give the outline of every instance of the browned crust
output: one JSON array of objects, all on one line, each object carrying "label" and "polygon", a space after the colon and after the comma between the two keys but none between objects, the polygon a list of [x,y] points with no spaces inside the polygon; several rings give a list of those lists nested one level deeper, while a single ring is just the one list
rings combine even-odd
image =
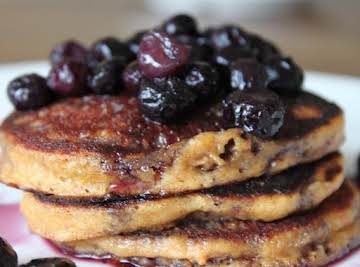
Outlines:
[{"label": "browned crust", "polygon": [[[144,196],[132,199],[123,199],[116,197],[108,199],[85,199],[64,198],[26,193],[22,202],[21,208],[31,228],[34,232],[52,240],[67,241],[92,238],[112,234],[128,232],[156,227],[161,228],[192,213],[200,211],[207,212],[221,216],[233,217],[245,220],[255,220],[272,221],[285,217],[290,214],[315,207],[340,187],[344,178],[342,157],[335,153],[317,162],[295,167],[273,177],[266,177],[256,178],[243,182],[215,188],[163,197],[159,196]],[[44,220],[39,221],[38,218],[48,218]]]},{"label": "browned crust", "polygon": [[[122,98],[98,98],[92,97],[84,104],[81,99],[71,99],[34,113],[17,113],[11,116],[3,123],[0,133],[0,142],[3,151],[0,168],[0,181],[25,189],[64,196],[104,196],[110,192],[122,195],[136,195],[144,193],[172,193],[206,188],[259,176],[265,173],[275,173],[297,164],[312,161],[338,149],[344,138],[344,121],[342,112],[337,106],[308,93],[303,93],[296,97],[287,98],[288,110],[284,125],[278,135],[270,140],[260,139],[254,136],[244,134],[241,129],[218,130],[210,127],[218,127],[214,120],[210,120],[203,126],[198,124],[204,120],[198,119],[189,126],[159,126],[147,121],[142,123],[140,129],[157,129],[157,135],[175,142],[166,141],[167,146],[159,145],[153,140],[154,136],[145,130],[139,130],[123,133],[129,126],[130,122],[122,117],[129,114],[106,112],[103,119],[99,108],[102,104],[109,107]],[[321,116],[314,118],[295,118],[292,111],[300,106],[318,110]],[[84,107],[88,108],[88,112],[81,112]],[[80,139],[79,135],[88,136]],[[74,117],[73,122],[68,117]]]},{"label": "browned crust", "polygon": [[296,215],[276,222],[267,223],[244,221],[222,218],[217,219],[213,217],[208,218],[204,215],[183,220],[169,230],[141,232],[80,241],[69,242],[62,244],[78,253],[88,253],[99,255],[111,254],[121,258],[132,257],[183,259],[202,265],[215,258],[256,259],[259,265],[254,266],[308,266],[317,266],[325,263],[339,256],[351,246],[358,243],[360,233],[359,212],[360,201],[358,189],[347,181],[339,190],[317,208],[300,215]]}]

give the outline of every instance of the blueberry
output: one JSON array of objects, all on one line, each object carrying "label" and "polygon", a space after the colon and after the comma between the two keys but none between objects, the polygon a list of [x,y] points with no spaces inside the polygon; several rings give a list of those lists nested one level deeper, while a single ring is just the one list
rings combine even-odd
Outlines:
[{"label": "blueberry", "polygon": [[230,65],[230,74],[231,86],[233,90],[259,89],[265,89],[267,85],[267,75],[264,66],[258,62],[254,59],[248,58],[249,59],[239,59],[234,62]]},{"label": "blueberry", "polygon": [[138,61],[133,61],[135,62],[130,63],[125,69],[122,75],[122,79],[124,84],[124,87],[130,92],[137,92],[139,88],[140,84],[140,80],[142,79],[143,75],[142,71],[141,71],[137,62]]},{"label": "blueberry", "polygon": [[190,50],[189,61],[212,61],[213,51],[212,47],[203,41],[202,37],[185,35],[179,35],[175,37],[180,43],[185,44],[189,47]]},{"label": "blueberry", "polygon": [[212,66],[208,63],[198,61],[200,62],[195,62],[189,65],[187,70],[185,74],[185,81],[189,88],[190,88],[197,94],[201,97],[206,100],[206,97],[214,96],[217,92],[219,87],[219,75],[216,68]]},{"label": "blueberry", "polygon": [[122,71],[124,70],[125,64],[122,58],[112,58],[114,59],[104,61],[97,65],[91,74],[88,79],[88,86],[93,93],[102,95],[103,94],[114,94],[121,90],[123,86],[122,83]]},{"label": "blueberry", "polygon": [[16,253],[9,243],[7,243],[4,239],[0,238],[0,266],[3,267],[17,267],[18,265],[18,258]]},{"label": "blueberry", "polygon": [[210,30],[208,34],[210,34],[210,41],[214,48],[217,49],[222,49],[229,46],[233,46],[245,48],[250,48],[250,38],[248,34],[243,30],[240,28],[236,26],[230,25],[225,25],[225,26],[215,29]]},{"label": "blueberry", "polygon": [[68,259],[64,258],[44,258],[40,259],[35,259],[26,264],[22,265],[19,266],[21,267],[76,267],[75,263]]},{"label": "blueberry", "polygon": [[179,15],[174,16],[165,21],[163,25],[162,26],[162,30],[165,32],[170,35],[182,35],[180,34],[187,35],[196,35],[197,33],[197,24],[195,20],[191,16],[183,14],[179,14]]},{"label": "blueberry", "polygon": [[145,76],[149,78],[159,77],[163,77],[169,75],[174,74],[180,69],[187,63],[189,55],[189,51],[187,47],[168,35],[162,32],[151,31],[144,36],[140,44],[138,58],[139,65]]},{"label": "blueberry", "polygon": [[92,61],[96,61],[99,63],[104,60],[109,60],[114,58],[118,58],[122,57],[125,62],[130,62],[135,59],[134,55],[131,51],[126,43],[124,43],[113,37],[107,37],[97,41],[91,46],[90,57]]},{"label": "blueberry", "polygon": [[266,60],[268,58],[276,55],[280,55],[280,50],[273,44],[269,41],[264,39],[259,36],[255,35],[251,35],[251,47],[257,56],[258,60],[262,62]]},{"label": "blueberry", "polygon": [[278,95],[269,90],[264,89],[261,90],[236,91],[227,96],[223,102],[224,112],[223,112],[225,121],[227,122],[229,127],[240,127],[246,132],[252,133],[262,138],[268,138],[274,136],[279,130],[283,124],[285,109],[284,105]]},{"label": "blueberry", "polygon": [[296,91],[301,90],[301,86],[303,81],[303,71],[292,59],[288,57],[276,56],[269,58],[264,62],[269,82],[268,87],[271,89],[277,90],[279,93],[283,91],[285,92],[288,90]]},{"label": "blueberry", "polygon": [[139,49],[139,45],[143,37],[146,32],[147,31],[140,31],[136,33],[131,37],[131,38],[126,41],[126,43],[130,51],[136,56],[138,53]]},{"label": "blueberry", "polygon": [[254,52],[252,50],[239,47],[235,46],[229,46],[217,51],[214,55],[214,60],[217,64],[225,66],[229,66],[232,62],[240,58],[254,58],[255,56]]},{"label": "blueberry", "polygon": [[82,63],[74,61],[65,61],[61,63],[52,67],[48,76],[47,83],[50,88],[59,96],[78,96],[86,93],[87,89],[87,79],[88,69],[86,65]]},{"label": "blueberry", "polygon": [[63,42],[56,45],[53,49],[50,54],[50,59],[51,65],[55,65],[60,63],[66,60],[71,60],[80,62],[84,63],[86,62],[87,52],[86,48],[81,44],[78,42],[74,40],[68,40]]},{"label": "blueberry", "polygon": [[188,87],[183,79],[175,76],[171,76],[166,78],[157,78],[153,80],[143,79],[140,84],[140,88],[138,96],[139,103],[141,108],[147,117],[155,121],[162,122],[171,122],[178,119],[192,108],[197,100],[198,96]]},{"label": "blueberry", "polygon": [[46,105],[50,103],[53,99],[53,95],[48,87],[44,78],[36,74],[29,74],[18,77],[10,82],[7,88],[7,93],[10,100],[13,104],[17,110],[30,110],[37,109]]}]

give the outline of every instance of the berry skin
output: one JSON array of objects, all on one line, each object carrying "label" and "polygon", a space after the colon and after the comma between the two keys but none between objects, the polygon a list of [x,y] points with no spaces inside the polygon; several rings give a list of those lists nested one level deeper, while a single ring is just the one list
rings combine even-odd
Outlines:
[{"label": "berry skin", "polygon": [[90,88],[93,93],[102,95],[105,94],[114,94],[122,89],[122,72],[125,66],[125,64],[122,58],[117,59],[116,57],[111,60],[106,60],[97,65],[93,71],[91,75],[89,75],[88,83],[88,87]]},{"label": "berry skin", "polygon": [[109,60],[115,58],[122,58],[126,62],[131,62],[135,57],[134,55],[129,48],[127,44],[124,43],[113,37],[106,37],[95,42],[91,47],[91,57],[90,55],[91,60],[89,61],[95,61],[99,63],[104,60]]},{"label": "berry skin", "polygon": [[238,90],[259,89],[265,89],[267,85],[267,75],[264,66],[256,61],[255,59],[247,58],[249,59],[239,59],[234,62],[230,65],[231,86],[233,90]]},{"label": "berry skin", "polygon": [[244,48],[250,48],[250,38],[248,34],[243,30],[240,28],[236,26],[230,25],[226,25],[224,26],[219,28],[208,30],[208,34],[210,35],[210,41],[213,47],[218,50],[222,49],[226,47],[232,46]]},{"label": "berry skin", "polygon": [[190,50],[189,61],[188,59],[189,62],[198,61],[211,61],[212,59],[213,54],[213,50],[211,46],[204,42],[205,41],[201,38],[203,37],[195,36],[183,35],[179,35],[175,37],[179,42],[188,46]]},{"label": "berry skin", "polygon": [[141,79],[142,79],[143,75],[142,71],[141,71],[137,62],[138,61],[134,61],[128,65],[125,69],[122,75],[122,79],[124,84],[124,87],[130,92],[137,92],[139,88]]},{"label": "berry skin", "polygon": [[154,121],[163,122],[174,122],[191,109],[197,100],[197,96],[186,84],[183,79],[175,76],[164,78],[160,78],[152,80],[142,79],[138,96],[140,106],[146,116]]},{"label": "berry skin", "polygon": [[156,77],[163,77],[174,74],[186,64],[188,60],[189,56],[189,51],[187,47],[183,44],[179,43],[177,40],[162,32],[151,31],[144,36],[140,44],[138,58],[139,65],[145,76],[150,79]]},{"label": "berry skin", "polygon": [[75,263],[68,259],[64,258],[45,258],[41,259],[35,259],[29,262],[28,264],[20,265],[20,267],[76,267]]},{"label": "berry skin", "polygon": [[50,54],[50,61],[52,66],[56,65],[66,60],[71,60],[80,62],[84,63],[86,62],[87,52],[86,48],[81,44],[78,42],[74,40],[68,40],[63,42],[56,45],[53,49]]},{"label": "berry skin", "polygon": [[18,267],[18,258],[16,253],[9,243],[7,243],[4,239],[0,238],[0,266],[5,267]]},{"label": "berry skin", "polygon": [[7,93],[10,100],[17,110],[32,110],[40,108],[52,102],[53,98],[53,94],[48,87],[44,78],[36,74],[29,74],[18,77],[10,82],[7,88]]},{"label": "berry skin", "polygon": [[219,84],[219,75],[216,69],[208,63],[198,61],[200,62],[195,62],[189,65],[187,70],[185,74],[185,81],[189,88],[191,88],[194,92],[200,96],[200,98],[204,98],[204,100],[208,100],[206,97],[214,96],[218,92]]},{"label": "berry skin", "polygon": [[301,86],[303,81],[303,71],[292,59],[287,57],[276,56],[268,59],[264,62],[269,82],[268,85],[269,88],[275,90],[280,93],[285,92],[290,90],[293,91],[297,91],[301,90]]},{"label": "berry skin", "polygon": [[251,48],[257,56],[257,57],[260,62],[264,62],[266,59],[276,55],[280,55],[280,50],[273,44],[267,40],[264,39],[259,36],[255,35],[251,35]]},{"label": "berry skin", "polygon": [[131,37],[131,38],[126,41],[128,47],[131,52],[136,56],[138,53],[139,49],[139,45],[143,37],[146,32],[147,31],[140,31],[136,33]]},{"label": "berry skin", "polygon": [[236,91],[227,96],[226,100],[223,100],[224,116],[225,121],[228,123],[229,127],[240,127],[246,132],[252,133],[262,138],[268,138],[274,136],[279,130],[283,124],[285,112],[285,108],[279,97],[272,91],[263,89],[263,90]]},{"label": "berry skin", "polygon": [[225,66],[229,66],[232,62],[240,58],[252,58],[256,57],[252,50],[248,49],[244,49],[240,47],[232,46],[228,46],[216,52],[214,56],[214,60],[217,64]]},{"label": "berry skin", "polygon": [[197,28],[197,24],[193,17],[183,14],[179,14],[165,21],[162,27],[162,30],[166,33],[170,35],[196,35],[198,31]]},{"label": "berry skin", "polygon": [[52,67],[49,74],[47,81],[48,85],[54,93],[60,96],[79,96],[87,92],[87,81],[88,69],[85,64],[74,61],[66,61]]}]

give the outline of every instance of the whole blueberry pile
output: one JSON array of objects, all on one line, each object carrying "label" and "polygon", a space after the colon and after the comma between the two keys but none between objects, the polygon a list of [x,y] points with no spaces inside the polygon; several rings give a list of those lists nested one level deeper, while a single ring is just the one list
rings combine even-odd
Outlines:
[{"label": "whole blueberry pile", "polygon": [[283,124],[285,109],[278,95],[301,90],[303,78],[303,71],[291,58],[284,56],[274,44],[237,26],[227,25],[200,31],[194,18],[181,14],[168,19],[162,24],[150,30],[137,32],[126,41],[121,41],[114,37],[108,37],[98,40],[88,48],[76,41],[69,40],[57,45],[50,53],[51,69],[46,79],[35,74],[24,75],[11,81],[7,88],[9,97],[17,110],[35,110],[64,97],[73,97],[91,94],[110,94],[115,95],[126,92],[137,96],[139,105],[145,116],[152,120],[163,123],[173,123],[210,99],[222,99],[223,107],[223,117],[229,127],[238,127],[264,138],[274,136]]}]

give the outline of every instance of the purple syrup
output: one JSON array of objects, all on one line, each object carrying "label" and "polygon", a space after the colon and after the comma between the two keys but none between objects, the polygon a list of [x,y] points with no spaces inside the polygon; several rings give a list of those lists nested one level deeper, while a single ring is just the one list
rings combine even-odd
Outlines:
[{"label": "purple syrup", "polygon": [[23,217],[20,212],[19,204],[0,204],[0,217],[5,219],[0,219],[0,236],[6,240],[13,245],[14,245],[23,241],[28,237],[28,233],[26,229],[26,223]]}]

